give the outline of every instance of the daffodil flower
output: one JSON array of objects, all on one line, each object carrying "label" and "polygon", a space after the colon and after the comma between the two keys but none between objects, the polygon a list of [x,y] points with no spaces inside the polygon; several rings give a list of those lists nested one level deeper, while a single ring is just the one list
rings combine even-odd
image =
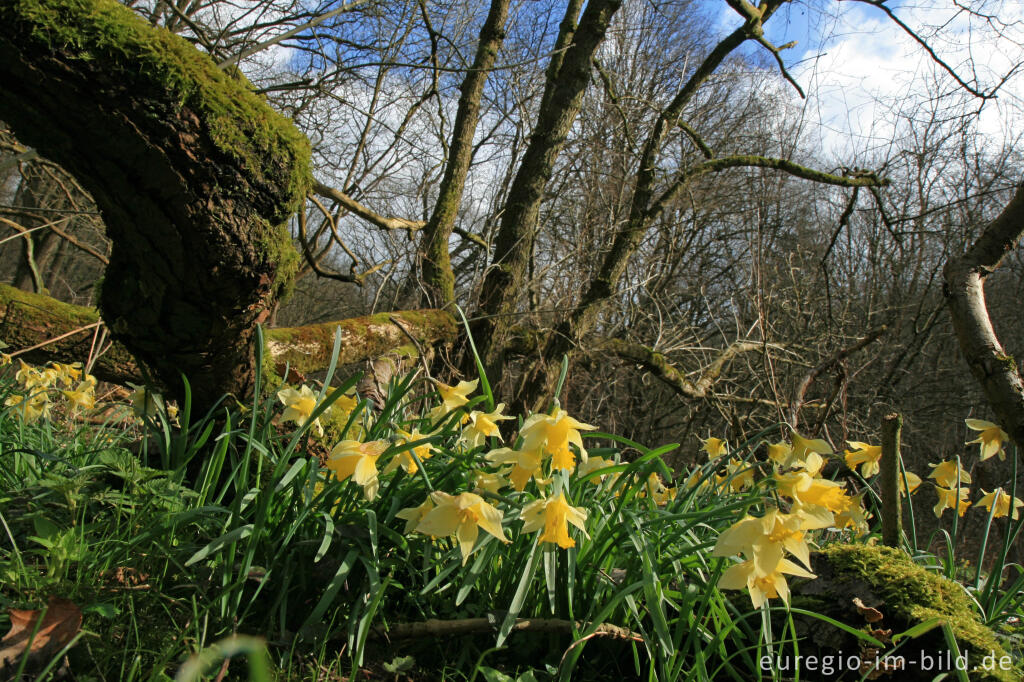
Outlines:
[{"label": "daffodil flower", "polygon": [[810,556],[809,547],[805,537],[804,521],[800,516],[782,513],[773,508],[768,510],[763,517],[748,516],[734,524],[720,535],[712,552],[713,556],[730,556],[742,554],[751,559],[764,572],[771,571],[786,550],[790,552],[810,569]]},{"label": "daffodil flower", "polygon": [[779,442],[767,445],[767,457],[777,465],[781,467],[788,467],[792,459],[793,450],[792,446],[784,442]]},{"label": "daffodil flower", "polygon": [[835,513],[843,511],[848,507],[851,498],[845,493],[842,484],[829,480],[813,477],[801,470],[786,474],[775,474],[774,476],[779,494],[804,505],[812,505],[821,507]]},{"label": "daffodil flower", "polygon": [[552,457],[552,469],[571,470],[575,468],[575,456],[570,448],[573,444],[579,451],[582,462],[587,460],[587,454],[582,441],[580,430],[592,430],[597,427],[579,421],[569,416],[565,410],[557,407],[553,414],[533,414],[525,420],[520,431],[523,441],[522,449],[530,451],[542,451]]},{"label": "daffodil flower", "polygon": [[515,490],[522,492],[531,478],[537,479],[538,485],[544,485],[548,482],[542,478],[542,456],[540,451],[515,450],[506,447],[493,450],[485,455],[485,459],[496,465],[509,464],[513,465],[508,475],[509,480]]},{"label": "daffodil flower", "polygon": [[731,489],[735,492],[739,492],[753,486],[754,480],[754,469],[746,464],[741,460],[737,458],[731,458],[725,467],[726,473],[720,476],[716,477],[716,482],[721,485],[728,481]]},{"label": "daffodil flower", "polygon": [[1004,445],[1009,439],[1008,434],[996,424],[984,420],[967,418],[965,422],[969,429],[980,432],[979,437],[974,440],[966,442],[966,444],[978,443],[980,447],[980,461],[984,461],[997,453],[1002,461],[1006,458]]},{"label": "daffodil flower", "polygon": [[409,534],[413,532],[422,520],[435,506],[429,495],[424,502],[416,507],[405,508],[396,513],[395,516],[406,521],[404,530],[404,534]]},{"label": "daffodil flower", "polygon": [[967,498],[969,494],[969,488],[963,487],[955,490],[942,487],[936,486],[938,501],[933,508],[936,518],[940,518],[945,509],[956,509],[959,516],[963,516],[965,512],[971,503]]},{"label": "daffodil flower", "polygon": [[779,597],[788,605],[789,597],[789,589],[784,574],[813,579],[815,575],[789,560],[784,558],[779,558],[776,564],[767,570],[763,567],[759,569],[752,559],[730,567],[723,573],[718,582],[718,587],[722,589],[748,589],[753,606],[758,609],[769,599]]},{"label": "daffodil flower", "polygon": [[[422,444],[396,453],[382,472],[386,474],[392,472],[400,466],[410,475],[415,474],[418,470],[416,458],[421,462],[432,457],[430,443]],[[421,433],[415,427],[411,433],[401,429],[396,429],[396,433],[399,437],[397,441],[398,445],[411,443],[426,439],[426,435]]]},{"label": "daffodil flower", "polygon": [[85,410],[92,410],[95,406],[94,384],[83,381],[73,390],[68,389],[62,391],[63,395],[77,408]]},{"label": "daffodil flower", "polygon": [[934,479],[938,486],[948,488],[952,488],[962,484],[970,484],[972,481],[970,474],[960,466],[957,459],[943,461],[936,465],[929,464],[932,469],[932,473],[927,477]]},{"label": "daffodil flower", "polygon": [[345,440],[338,443],[332,450],[330,455],[325,464],[327,468],[334,472],[339,481],[343,481],[351,477],[359,485],[363,487],[365,497],[369,502],[374,499],[379,488],[378,471],[376,465],[376,461],[389,445],[386,441],[371,441],[366,443],[350,440]]},{"label": "daffodil flower", "polygon": [[132,394],[131,399],[133,413],[138,417],[142,419],[150,419],[155,418],[161,400],[159,395],[143,386],[138,386]]},{"label": "daffodil flower", "polygon": [[851,505],[845,510],[835,515],[834,522],[834,528],[841,530],[850,528],[856,537],[860,537],[868,533],[870,529],[868,520],[871,516],[866,510],[863,505],[863,498],[866,491],[851,498]]},{"label": "daffodil flower", "polygon": [[676,491],[674,487],[666,487],[659,475],[655,473],[651,473],[648,477],[645,487],[647,494],[654,500],[656,505],[661,506],[665,505],[675,497]]},{"label": "daffodil flower", "polygon": [[505,405],[501,402],[493,412],[487,413],[479,411],[474,411],[469,414],[469,423],[465,428],[462,435],[463,439],[469,448],[472,449],[484,444],[489,437],[500,437],[500,432],[496,422],[513,419],[512,417],[502,414]]},{"label": "daffodil flower", "polygon": [[[1024,505],[1023,501],[1004,492],[1001,488],[997,488],[994,492],[987,493],[982,489],[984,495],[978,502],[978,506],[983,506],[990,512],[995,508],[992,518],[999,518],[1007,516],[1009,514],[1013,520],[1017,520],[1019,515],[1018,508]],[[1011,501],[1013,509],[1011,513]]]},{"label": "daffodil flower", "polygon": [[[909,494],[913,494],[922,483],[922,479],[914,473],[910,471],[905,471],[899,475],[899,488],[901,496],[907,496],[908,493],[907,486],[909,486]],[[906,477],[906,486],[904,483],[904,472]]]},{"label": "daffodil flower", "polygon": [[539,499],[526,505],[520,513],[520,517],[524,522],[523,531],[528,533],[543,529],[542,533],[539,538],[540,542],[557,543],[560,548],[569,548],[575,546],[575,540],[568,535],[568,524],[572,524],[583,532],[584,536],[589,538],[585,529],[585,524],[587,513],[585,509],[569,506],[562,492],[556,497]]},{"label": "daffodil flower", "polygon": [[[584,477],[593,472],[602,469],[612,466],[616,463],[608,460],[602,457],[588,457],[587,461],[580,463],[576,470],[576,476],[580,478]],[[591,482],[597,485],[604,481],[607,475],[602,475],[591,478]]]},{"label": "daffodil flower", "polygon": [[503,472],[489,472],[482,470],[474,470],[474,481],[476,490],[496,494],[503,488],[509,485],[509,481],[505,477]]},{"label": "daffodil flower", "polygon": [[38,392],[27,399],[23,396],[19,395],[11,395],[4,402],[5,406],[11,407],[15,407],[22,417],[23,421],[30,423],[42,418],[49,417],[51,406],[48,396],[45,392]]},{"label": "daffodil flower", "polygon": [[[297,390],[291,387],[279,390],[276,396],[286,408],[281,417],[282,422],[292,421],[299,427],[303,426],[315,410],[318,398],[308,386],[303,385]],[[323,428],[318,417],[312,424],[319,436],[323,436]]]},{"label": "daffodil flower", "polygon": [[462,563],[465,564],[477,540],[480,528],[503,542],[508,542],[501,526],[502,520],[502,513],[474,493],[462,493],[455,496],[439,491],[430,494],[436,507],[427,513],[416,527],[417,532],[437,537],[456,536],[462,556]]},{"label": "daffodil flower", "polygon": [[803,460],[810,453],[816,453],[823,456],[834,454],[832,447],[823,439],[812,439],[804,438],[795,431],[791,431],[792,451],[791,458],[794,460]]},{"label": "daffodil flower", "polygon": [[882,450],[881,446],[873,446],[863,442],[853,441],[846,441],[852,449],[844,451],[844,456],[847,466],[852,470],[856,470],[857,466],[861,466],[860,474],[864,479],[869,478],[879,473],[880,469],[880,462],[882,455]]},{"label": "daffodil flower", "polygon": [[706,439],[701,439],[702,445],[701,449],[707,453],[709,459],[713,460],[728,453],[728,447],[725,440],[714,437],[710,437]]},{"label": "daffodil flower", "polygon": [[453,411],[469,402],[469,394],[476,390],[478,384],[478,380],[466,381],[461,381],[455,386],[451,386],[435,380],[435,384],[442,399],[442,405],[446,413]]}]

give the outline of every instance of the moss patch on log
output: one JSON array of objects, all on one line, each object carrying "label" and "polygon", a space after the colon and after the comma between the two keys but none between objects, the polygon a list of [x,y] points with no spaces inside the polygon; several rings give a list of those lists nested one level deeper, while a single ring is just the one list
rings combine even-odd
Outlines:
[{"label": "moss patch on log", "polygon": [[[879,609],[884,615],[884,626],[896,633],[934,618],[949,625],[962,651],[967,653],[969,679],[987,682],[1008,682],[1019,679],[1019,671],[999,670],[998,662],[992,670],[981,667],[986,656],[994,656],[996,661],[1007,655],[994,632],[980,621],[962,585],[929,571],[914,563],[905,553],[889,547],[839,544],[828,547],[813,559],[819,579],[801,584],[794,594],[815,597],[818,590],[824,590],[836,610],[845,609],[855,615],[844,614],[839,618],[849,623],[856,623],[856,611],[847,603],[853,595],[862,598],[867,605]],[[947,650],[941,628],[935,628],[902,647],[896,654],[906,656],[908,666],[899,679],[930,679],[936,672],[918,670],[918,651],[937,655]]]}]

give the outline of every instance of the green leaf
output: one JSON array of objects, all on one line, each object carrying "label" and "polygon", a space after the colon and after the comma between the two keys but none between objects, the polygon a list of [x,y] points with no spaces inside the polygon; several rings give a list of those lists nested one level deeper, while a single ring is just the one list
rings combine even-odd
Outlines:
[{"label": "green leaf", "polygon": [[393,674],[405,673],[411,671],[415,665],[415,657],[411,656],[405,656],[395,657],[390,663],[386,662],[382,664],[386,671]]},{"label": "green leaf", "polygon": [[232,530],[209,543],[190,557],[184,565],[189,566],[198,562],[228,546],[230,546],[251,535],[253,528],[253,524],[247,524]]}]

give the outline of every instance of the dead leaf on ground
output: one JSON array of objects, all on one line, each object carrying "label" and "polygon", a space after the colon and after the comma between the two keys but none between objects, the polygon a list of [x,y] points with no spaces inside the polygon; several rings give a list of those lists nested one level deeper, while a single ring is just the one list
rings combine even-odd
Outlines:
[{"label": "dead leaf on ground", "polygon": [[[0,671],[7,669],[16,669],[28,649],[28,660],[25,669],[32,669],[46,664],[64,648],[79,632],[82,621],[82,612],[73,602],[57,597],[51,597],[43,619],[33,639],[32,636],[43,610],[8,610],[11,621],[10,631],[0,640]],[[29,649],[29,639],[33,640]]]},{"label": "dead leaf on ground", "polygon": [[869,623],[874,623],[883,619],[883,614],[877,609],[865,605],[859,597],[854,597],[852,601],[861,616]]}]

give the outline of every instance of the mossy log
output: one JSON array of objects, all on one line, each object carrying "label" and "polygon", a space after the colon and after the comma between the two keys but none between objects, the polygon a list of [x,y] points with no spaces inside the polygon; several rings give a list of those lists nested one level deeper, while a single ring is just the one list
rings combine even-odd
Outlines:
[{"label": "mossy log", "polygon": [[0,115],[21,139],[69,170],[93,196],[114,244],[98,301],[103,318],[117,340],[173,391],[180,391],[179,373],[187,374],[198,395],[213,399],[226,391],[240,396],[251,390],[254,368],[254,329],[292,279],[297,260],[285,223],[300,205],[311,184],[309,143],[290,121],[275,112],[236,75],[228,75],[186,41],[151,25],[114,0],[4,0],[0,5]]},{"label": "mossy log", "polygon": [[[956,680],[957,653],[948,646],[941,624],[945,622],[956,641],[961,663],[970,680],[980,682],[1008,682],[1022,678],[993,631],[981,622],[964,587],[914,563],[902,550],[859,544],[834,544],[812,555],[811,560],[817,579],[794,582],[791,595],[791,606],[811,611],[861,630],[882,642],[886,647],[874,647],[821,619],[794,614],[800,656],[804,664],[801,679],[828,680],[857,680],[876,663],[879,669],[869,673],[869,678],[929,682],[942,673]],[[902,642],[894,652],[891,647],[899,634],[929,621],[938,625]],[[781,659],[771,662],[787,676],[793,676],[792,649],[784,648]],[[857,663],[868,664],[864,669],[856,668]],[[827,659],[831,672],[822,667]]]},{"label": "mossy log", "polygon": [[[338,360],[339,366],[350,365],[395,352],[413,354],[418,353],[417,344],[424,349],[455,340],[459,328],[449,312],[428,309],[385,313],[299,327],[266,328],[264,358],[271,370],[287,365],[301,373],[313,373],[327,369],[330,363],[336,329],[341,329],[341,348]],[[50,361],[69,362],[84,361],[90,354],[99,317],[96,309],[63,303],[44,295],[29,293],[0,283],[0,340],[7,344],[9,353],[40,346],[18,356],[35,363]],[[93,372],[99,379],[120,384],[145,381],[143,369],[122,343],[116,341],[96,362]]]}]

